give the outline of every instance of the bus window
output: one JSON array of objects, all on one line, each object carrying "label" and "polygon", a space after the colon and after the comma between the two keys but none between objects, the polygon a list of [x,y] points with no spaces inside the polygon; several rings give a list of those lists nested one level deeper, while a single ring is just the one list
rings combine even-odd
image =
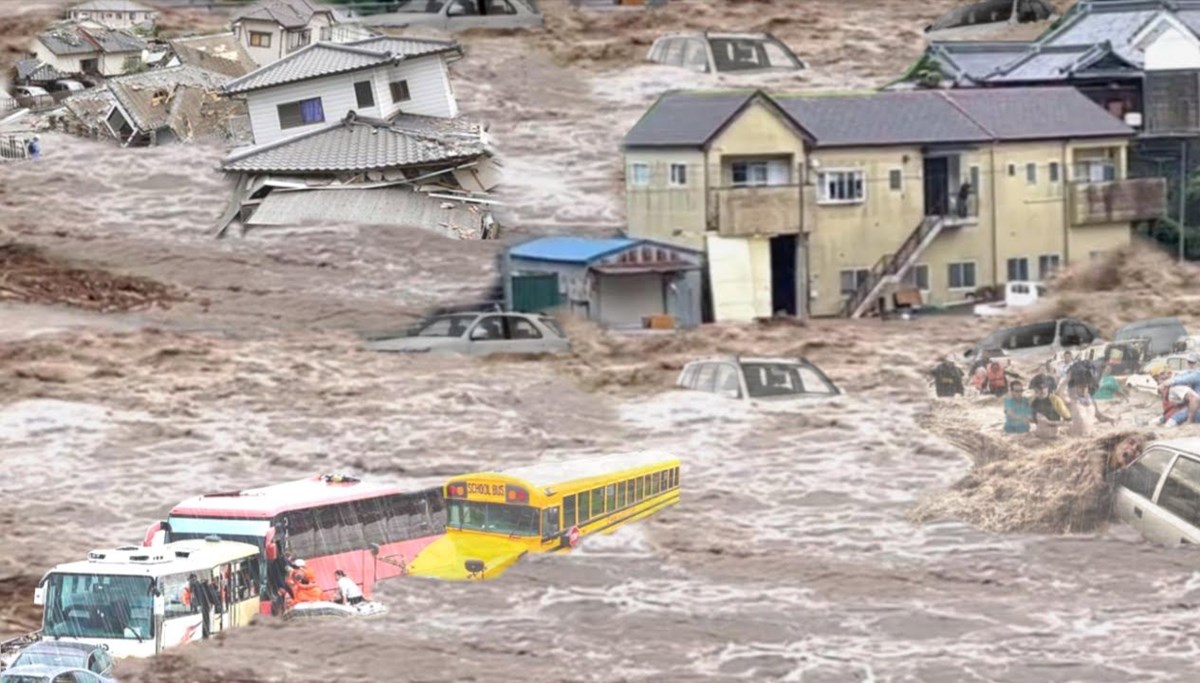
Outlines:
[{"label": "bus window", "polygon": [[589,520],[591,516],[589,504],[589,493],[586,491],[579,493],[578,500],[578,524],[582,525]]},{"label": "bus window", "polygon": [[257,596],[259,583],[259,564],[257,560],[247,559],[235,564],[233,580],[234,596],[234,602],[240,602]]},{"label": "bus window", "polygon": [[679,484],[679,476],[680,472],[678,466],[672,469],[673,475],[673,486],[678,488]]},{"label": "bus window", "polygon": [[576,522],[576,495],[570,495],[563,498],[563,527],[568,529],[575,526]]},{"label": "bus window", "polygon": [[668,471],[662,471],[658,473],[659,483],[659,490],[664,491],[669,488],[668,479]]},{"label": "bus window", "polygon": [[660,481],[659,473],[654,473],[650,475],[651,493],[656,494],[660,492]]},{"label": "bus window", "polygon": [[354,502],[357,517],[362,528],[363,537],[366,544],[376,543],[381,545],[387,542],[387,532],[383,507],[381,501],[377,498],[371,498]]},{"label": "bus window", "polygon": [[552,538],[558,534],[559,528],[559,507],[543,508],[542,515],[542,538],[546,539]]},{"label": "bus window", "polygon": [[591,505],[593,517],[598,517],[603,515],[604,511],[604,491],[603,487],[599,487],[592,490],[591,495],[592,502]]},{"label": "bus window", "polygon": [[316,528],[316,544],[320,549],[319,555],[327,555],[345,552],[366,547],[351,503],[321,506],[313,510]]},{"label": "bus window", "polygon": [[191,607],[193,601],[188,586],[188,574],[176,574],[163,577],[157,583],[164,598],[165,606],[165,618],[194,614]]},{"label": "bus window", "polygon": [[640,477],[636,479],[636,500],[639,502],[644,499],[644,479]]},{"label": "bus window", "polygon": [[281,526],[286,530],[287,548],[299,558],[321,555],[317,550],[318,539],[312,517],[311,510],[298,510],[284,513]]},{"label": "bus window", "polygon": [[611,512],[615,510],[616,504],[616,488],[615,484],[609,484],[606,488],[606,512]]},{"label": "bus window", "polygon": [[617,483],[617,508],[623,508],[626,506],[626,481],[622,481]]}]

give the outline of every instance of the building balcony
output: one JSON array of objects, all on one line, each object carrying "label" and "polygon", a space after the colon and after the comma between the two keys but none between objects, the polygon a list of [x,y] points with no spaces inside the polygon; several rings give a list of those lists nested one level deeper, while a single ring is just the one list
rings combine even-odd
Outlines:
[{"label": "building balcony", "polygon": [[1084,226],[1094,224],[1119,223],[1160,218],[1165,215],[1166,201],[1166,181],[1162,178],[1141,178],[1101,182],[1077,182],[1070,185],[1069,197],[1071,222],[1072,226]]},{"label": "building balcony", "polygon": [[950,196],[940,200],[931,200],[927,197],[925,204],[925,216],[929,218],[941,218],[943,222],[943,227],[962,227],[978,225],[979,219],[979,202],[977,194],[972,192],[965,197],[959,196]]},{"label": "building balcony", "polygon": [[714,188],[710,192],[710,208],[708,220],[710,230],[715,230],[722,236],[739,236],[793,234],[801,232],[802,226],[801,194],[803,189],[799,184],[782,185]]}]

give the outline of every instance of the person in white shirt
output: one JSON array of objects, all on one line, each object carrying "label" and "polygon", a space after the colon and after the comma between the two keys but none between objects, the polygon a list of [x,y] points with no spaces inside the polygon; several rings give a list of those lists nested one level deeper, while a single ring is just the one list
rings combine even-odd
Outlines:
[{"label": "person in white shirt", "polygon": [[339,593],[338,603],[353,605],[360,604],[364,600],[361,588],[340,569],[335,571],[335,575]]}]

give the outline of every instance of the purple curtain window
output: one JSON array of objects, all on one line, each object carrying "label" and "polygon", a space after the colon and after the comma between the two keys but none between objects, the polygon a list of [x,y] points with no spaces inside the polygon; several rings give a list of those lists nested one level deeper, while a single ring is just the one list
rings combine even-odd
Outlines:
[{"label": "purple curtain window", "polygon": [[304,124],[320,123],[325,121],[321,98],[315,98],[313,99],[305,100],[300,103],[301,117]]}]

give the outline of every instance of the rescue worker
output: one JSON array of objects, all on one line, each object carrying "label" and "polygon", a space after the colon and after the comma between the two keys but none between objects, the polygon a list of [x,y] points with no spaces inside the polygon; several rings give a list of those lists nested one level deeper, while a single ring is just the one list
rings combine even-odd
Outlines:
[{"label": "rescue worker", "polygon": [[337,581],[338,591],[337,602],[349,605],[356,605],[363,602],[364,598],[361,590],[358,585],[341,570],[335,570],[335,576]]},{"label": "rescue worker", "polygon": [[294,563],[296,569],[292,574],[292,587],[295,603],[312,602],[318,602],[323,600],[323,592],[318,584],[314,571],[308,567],[303,559],[297,559]]}]

